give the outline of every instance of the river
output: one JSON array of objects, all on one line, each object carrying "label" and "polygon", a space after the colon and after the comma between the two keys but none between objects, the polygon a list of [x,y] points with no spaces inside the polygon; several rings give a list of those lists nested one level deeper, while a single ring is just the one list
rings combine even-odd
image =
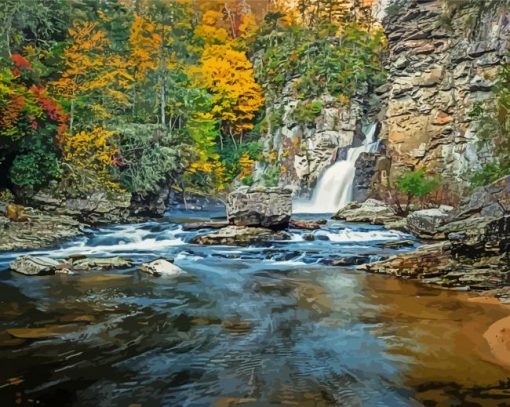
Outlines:
[{"label": "river", "polygon": [[[174,278],[152,277],[133,269],[76,275],[27,277],[8,271],[7,266],[19,253],[0,253],[0,357],[0,398],[2,405],[81,406],[397,406],[501,406],[510,399],[510,372],[492,362],[481,334],[495,321],[508,315],[508,310],[502,306],[472,302],[467,293],[434,289],[413,282],[360,273],[352,267],[331,267],[330,260],[340,257],[365,256],[370,261],[402,251],[383,247],[384,242],[412,238],[403,233],[372,226],[329,221],[322,230],[311,232],[292,230],[292,241],[266,243],[247,247],[199,246],[188,243],[199,232],[183,232],[180,223],[219,214],[174,212],[159,221],[102,228],[49,250],[31,252],[60,258],[75,254],[130,257],[136,264],[159,257],[171,257],[188,274]],[[14,339],[5,330],[15,327],[56,327],[61,330],[57,336],[40,340]],[[313,241],[303,239],[309,233],[316,235]]]}]

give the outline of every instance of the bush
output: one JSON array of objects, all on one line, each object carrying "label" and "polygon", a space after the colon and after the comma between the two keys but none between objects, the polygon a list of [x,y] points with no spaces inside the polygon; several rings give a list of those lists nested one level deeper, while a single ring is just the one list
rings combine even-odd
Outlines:
[{"label": "bush", "polygon": [[440,178],[436,176],[432,177],[426,176],[426,168],[422,168],[417,170],[408,172],[402,175],[397,179],[396,186],[396,190],[388,189],[389,203],[393,206],[396,213],[400,215],[407,215],[409,211],[410,206],[416,198],[420,201],[421,206],[423,207],[425,203],[425,198],[437,189],[440,185]]},{"label": "bush", "polygon": [[241,179],[241,183],[246,186],[251,186],[255,183],[254,179],[252,175],[247,175]]},{"label": "bush", "polygon": [[320,101],[316,101],[312,102],[299,102],[296,107],[292,114],[292,116],[297,123],[303,125],[309,123],[313,123],[317,117],[319,117],[322,112],[323,106]]},{"label": "bush", "polygon": [[117,129],[120,135],[121,143],[122,168],[121,177],[122,184],[131,192],[144,194],[158,191],[162,184],[167,181],[178,168],[178,150],[176,146],[172,146],[171,136],[157,125],[131,124]]},{"label": "bush", "polygon": [[472,175],[471,180],[473,186],[487,185],[501,177],[510,173],[510,64],[506,64],[501,69],[499,73],[493,89],[494,98],[492,100],[476,103],[471,111],[470,116],[474,123],[477,137],[479,141],[478,146],[479,150],[484,153],[490,151],[492,156],[492,160],[488,162],[482,163],[482,168]]},{"label": "bush", "polygon": [[279,183],[280,172],[278,167],[274,166],[272,166],[267,168],[262,177],[262,182],[265,187],[277,187]]}]

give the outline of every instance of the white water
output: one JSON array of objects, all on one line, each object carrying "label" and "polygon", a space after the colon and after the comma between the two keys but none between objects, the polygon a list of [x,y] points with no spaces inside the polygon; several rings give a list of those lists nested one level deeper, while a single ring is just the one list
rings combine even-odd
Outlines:
[{"label": "white water", "polygon": [[374,142],[374,138],[377,125],[373,124],[369,128],[365,135],[365,139],[362,146],[350,148],[347,153],[346,160],[337,161],[324,172],[314,189],[312,197],[309,201],[298,200],[294,202],[294,213],[330,213],[335,212],[352,200],[352,189],[355,173],[355,165],[356,161],[363,152],[373,152],[377,150],[378,142]]}]

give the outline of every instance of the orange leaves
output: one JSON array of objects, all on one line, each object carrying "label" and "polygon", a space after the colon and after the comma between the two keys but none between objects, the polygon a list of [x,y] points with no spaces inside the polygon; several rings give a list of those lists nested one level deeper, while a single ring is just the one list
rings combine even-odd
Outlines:
[{"label": "orange leaves", "polygon": [[0,121],[0,128],[4,129],[8,129],[13,127],[17,122],[21,115],[23,108],[25,105],[25,98],[21,95],[12,95],[9,99],[6,109],[1,112]]},{"label": "orange leaves", "polygon": [[72,98],[77,94],[98,88],[104,86],[104,81],[102,81],[100,75],[105,65],[104,51],[108,45],[108,41],[104,33],[96,30],[96,24],[89,22],[79,22],[75,21],[69,31],[72,38],[72,42],[70,46],[65,49],[65,62],[66,68],[60,79],[52,83],[59,94],[65,97]]},{"label": "orange leaves", "polygon": [[157,69],[159,62],[158,56],[163,40],[160,34],[156,32],[156,25],[144,17],[136,14],[131,27],[129,42],[131,50],[130,63],[136,70],[136,80],[144,79],[148,71]]}]

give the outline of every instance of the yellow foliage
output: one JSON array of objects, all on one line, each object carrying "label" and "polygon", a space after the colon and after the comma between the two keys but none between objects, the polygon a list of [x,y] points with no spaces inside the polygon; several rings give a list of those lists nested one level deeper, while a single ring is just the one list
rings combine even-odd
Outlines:
[{"label": "yellow foliage", "polygon": [[254,160],[251,159],[247,153],[243,153],[239,159],[239,163],[241,168],[240,175],[241,179],[252,174],[254,169]]},{"label": "yellow foliage", "polygon": [[65,61],[66,69],[62,74],[60,79],[52,83],[60,95],[71,98],[78,94],[104,86],[105,82],[100,75],[105,66],[105,51],[109,43],[107,38],[104,33],[96,30],[96,24],[88,21],[84,22],[75,21],[72,26],[68,31],[72,39],[71,45],[65,49]]},{"label": "yellow foliage", "polygon": [[110,172],[111,167],[114,161],[117,151],[112,142],[112,138],[114,137],[114,133],[101,127],[97,127],[90,131],[83,131],[69,136],[64,140],[63,149],[64,160],[73,168],[86,173],[93,174],[95,179],[103,186],[112,189],[116,184],[112,179]]},{"label": "yellow foliage", "polygon": [[[66,48],[64,55],[65,69],[60,78],[51,84],[61,96],[73,101],[80,95],[86,94],[91,95],[92,92],[105,92],[112,101],[118,106],[127,106],[129,97],[124,92],[132,86],[135,78],[129,73],[129,62],[119,55],[111,53],[109,40],[103,32],[97,29],[97,24],[90,22],[75,21],[69,31],[72,40],[71,45]],[[111,114],[99,103],[90,103],[91,113],[98,113],[97,119],[107,119]]]},{"label": "yellow foliage", "polygon": [[251,121],[264,102],[263,92],[261,87],[255,82],[252,65],[245,53],[234,49],[229,44],[224,45],[211,45],[205,47],[201,60],[201,66],[191,71],[197,75],[199,82],[213,94],[213,114],[233,131],[237,133],[253,127]]},{"label": "yellow foliage", "polygon": [[130,62],[136,70],[136,80],[144,79],[148,72],[157,69],[160,62],[158,58],[163,40],[161,36],[157,31],[157,26],[153,23],[144,17],[136,14],[131,27],[129,42],[131,50]]}]

